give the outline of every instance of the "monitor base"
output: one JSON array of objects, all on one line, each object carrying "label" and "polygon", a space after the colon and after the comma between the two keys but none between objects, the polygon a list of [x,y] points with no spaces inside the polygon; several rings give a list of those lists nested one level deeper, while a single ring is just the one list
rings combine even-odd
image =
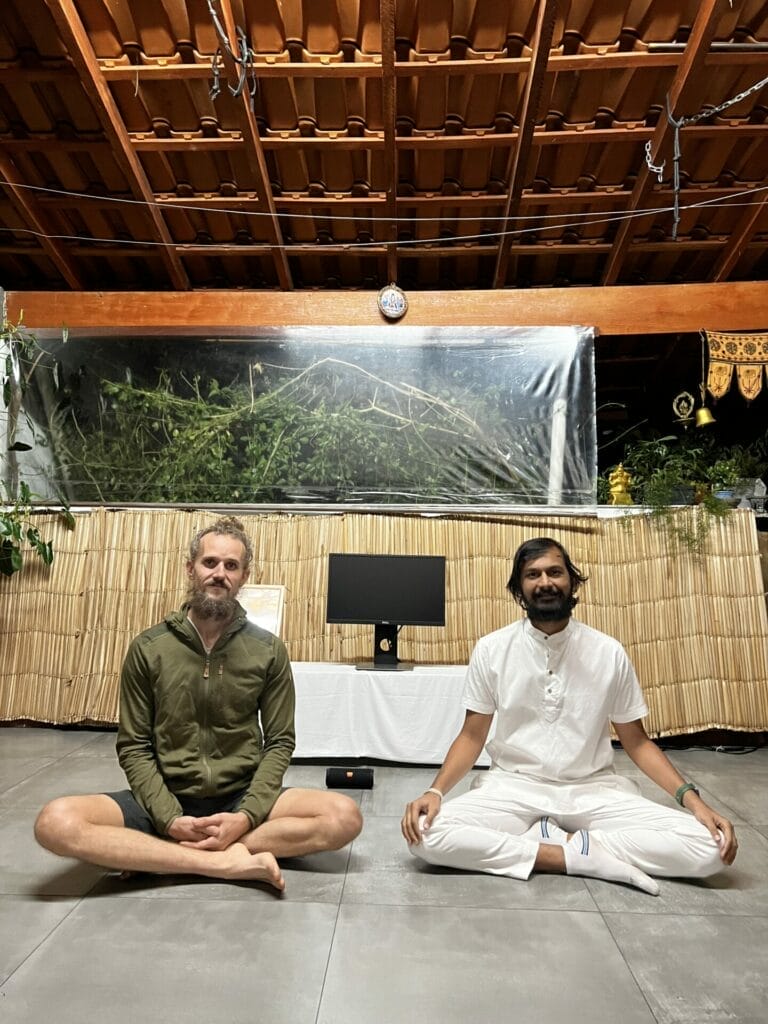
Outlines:
[{"label": "monitor base", "polygon": [[374,671],[397,672],[412,671],[416,663],[403,661],[393,662],[384,662],[380,663],[373,661],[366,661],[355,665],[356,670],[363,671]]}]

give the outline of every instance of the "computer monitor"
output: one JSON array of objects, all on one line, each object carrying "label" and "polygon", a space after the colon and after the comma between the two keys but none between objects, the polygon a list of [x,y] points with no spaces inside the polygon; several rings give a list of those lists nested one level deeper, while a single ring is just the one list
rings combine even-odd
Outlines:
[{"label": "computer monitor", "polygon": [[445,626],[445,556],[349,554],[330,553],[329,561],[326,622],[340,624],[374,624],[373,660],[356,666],[370,669],[395,671],[414,667],[400,661],[397,654],[398,632],[404,625]]}]

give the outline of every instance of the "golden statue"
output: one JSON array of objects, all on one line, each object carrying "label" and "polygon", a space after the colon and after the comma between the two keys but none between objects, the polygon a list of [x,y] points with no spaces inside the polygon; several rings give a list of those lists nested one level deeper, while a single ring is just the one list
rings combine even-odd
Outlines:
[{"label": "golden statue", "polygon": [[608,504],[613,506],[633,504],[629,488],[632,481],[631,475],[624,468],[621,463],[608,475],[608,479],[610,486],[610,495]]}]

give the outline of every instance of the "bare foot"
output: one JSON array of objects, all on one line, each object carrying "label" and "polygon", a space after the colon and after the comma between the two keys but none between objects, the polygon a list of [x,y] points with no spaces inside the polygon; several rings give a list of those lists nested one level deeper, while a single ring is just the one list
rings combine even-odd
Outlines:
[{"label": "bare foot", "polygon": [[277,861],[270,852],[252,854],[243,843],[235,843],[221,854],[226,859],[222,866],[222,877],[234,880],[250,880],[263,881],[268,883],[280,891],[284,890],[285,882]]}]

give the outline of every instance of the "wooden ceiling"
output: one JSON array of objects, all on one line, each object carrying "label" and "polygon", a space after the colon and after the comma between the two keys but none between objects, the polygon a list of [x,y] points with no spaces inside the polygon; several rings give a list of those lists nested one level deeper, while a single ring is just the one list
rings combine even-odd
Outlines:
[{"label": "wooden ceiling", "polygon": [[[697,285],[763,282],[768,274],[768,85],[768,0],[520,0],[1,0],[0,5],[0,286],[14,293],[192,292],[272,290],[272,294],[346,290],[374,293],[388,282],[437,299],[454,292],[557,295],[632,285]],[[656,333],[597,340],[597,387],[604,418],[670,420],[669,396],[700,381],[700,351],[696,332],[662,334]],[[707,321],[706,303],[700,303],[702,327],[734,327]],[[603,431],[614,436],[625,429],[620,422]]]},{"label": "wooden ceiling", "polygon": [[[2,0],[0,18],[0,285],[11,290],[376,289],[393,280],[407,290],[527,288],[763,280],[768,269],[768,86],[714,112],[768,76],[768,3],[763,0],[571,0],[453,0]],[[667,110],[676,118],[704,115],[679,131],[679,223],[674,214],[674,136]]]}]

